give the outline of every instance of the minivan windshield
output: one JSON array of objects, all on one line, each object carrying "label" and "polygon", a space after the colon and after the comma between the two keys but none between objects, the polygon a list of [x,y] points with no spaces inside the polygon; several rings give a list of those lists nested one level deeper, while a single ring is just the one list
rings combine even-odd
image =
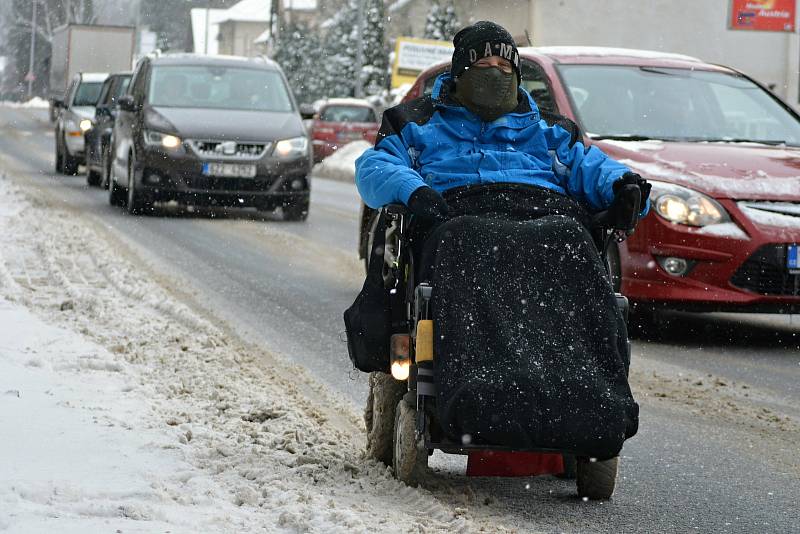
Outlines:
[{"label": "minivan windshield", "polygon": [[102,80],[101,82],[81,82],[76,91],[72,104],[74,106],[96,106],[103,84]]},{"label": "minivan windshield", "polygon": [[148,101],[152,106],[286,112],[293,110],[289,93],[279,72],[270,70],[219,66],[155,65],[152,70],[148,94]]},{"label": "minivan windshield", "polygon": [[721,72],[644,66],[560,65],[559,70],[566,85],[580,122],[587,133],[593,138],[656,139],[683,141],[756,142],[770,144],[800,145],[800,122],[765,91],[743,76]]}]

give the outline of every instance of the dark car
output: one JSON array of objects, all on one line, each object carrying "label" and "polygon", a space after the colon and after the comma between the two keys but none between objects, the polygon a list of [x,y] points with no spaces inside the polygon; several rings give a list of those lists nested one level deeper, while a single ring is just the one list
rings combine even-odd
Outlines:
[{"label": "dark car", "polygon": [[103,84],[95,109],[95,115],[91,122],[91,128],[84,133],[87,174],[87,184],[92,185],[100,185],[105,188],[108,184],[108,180],[110,160],[110,143],[114,122],[117,112],[116,106],[118,99],[126,92],[132,73],[117,73],[109,76]]},{"label": "dark car", "polygon": [[[587,47],[520,48],[522,84],[542,109],[569,117],[579,125],[586,145],[595,145],[652,182],[651,209],[634,234],[621,244],[611,243],[608,256],[616,289],[621,290],[646,317],[652,309],[665,307],[690,310],[789,313],[800,311],[800,138],[800,115],[757,82],[732,68],[709,64],[687,56],[646,51]],[[443,62],[422,72],[403,101],[432,93],[436,77],[450,68]],[[363,207],[359,254],[364,257],[375,212]]]},{"label": "dark car", "polygon": [[304,220],[308,215],[310,188],[311,147],[296,104],[280,67],[270,60],[179,54],[142,58],[137,65],[126,94],[119,99],[119,111],[115,122],[109,198],[112,205],[125,205],[131,214],[149,210],[154,202],[171,200],[196,205],[255,207],[261,210],[273,210],[281,206],[285,219]]}]

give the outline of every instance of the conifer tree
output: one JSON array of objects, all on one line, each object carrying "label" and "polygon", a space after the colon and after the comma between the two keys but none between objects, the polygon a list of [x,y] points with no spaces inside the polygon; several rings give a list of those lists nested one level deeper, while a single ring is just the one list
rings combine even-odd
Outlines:
[{"label": "conifer tree", "polygon": [[[354,95],[357,80],[355,71],[358,46],[362,49],[363,65],[361,73],[361,82],[366,94],[379,91],[385,86],[388,66],[388,53],[385,42],[385,29],[386,21],[384,0],[348,0],[334,17],[327,33],[321,55],[323,57],[322,74],[323,82],[327,89],[329,97],[349,97]],[[358,33],[358,20],[359,2],[364,2],[364,23],[360,37]]]},{"label": "conifer tree", "polygon": [[301,103],[312,103],[316,100],[326,96],[324,79],[320,74],[320,56],[321,44],[316,32],[309,29],[307,25],[300,23],[290,25],[282,30],[272,55],[273,59],[279,63],[284,71],[297,101]]},{"label": "conifer tree", "polygon": [[325,37],[321,53],[322,60],[319,74],[328,97],[347,97],[353,95],[355,84],[355,40],[357,36],[357,0],[348,0],[334,17]]},{"label": "conifer tree", "polygon": [[363,58],[362,83],[365,90],[365,94],[376,93],[385,87],[386,83],[388,63],[388,52],[385,41],[385,31],[386,21],[384,0],[363,0],[365,5],[364,27],[360,43],[363,48]]},{"label": "conifer tree", "polygon": [[451,41],[454,36],[461,27],[460,23],[457,16],[453,0],[433,0],[427,16],[424,37],[430,39],[447,41]]}]

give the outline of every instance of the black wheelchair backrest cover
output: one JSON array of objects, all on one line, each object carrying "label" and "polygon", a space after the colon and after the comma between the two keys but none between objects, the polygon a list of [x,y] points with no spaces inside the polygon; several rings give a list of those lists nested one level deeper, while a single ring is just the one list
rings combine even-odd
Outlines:
[{"label": "black wheelchair backrest cover", "polygon": [[565,450],[603,460],[617,455],[626,439],[637,433],[639,408],[632,396],[627,379],[628,356],[626,328],[599,255],[587,230],[571,216],[551,215],[524,221],[462,215],[445,223],[434,232],[429,243],[435,249],[435,266],[432,274],[437,410],[444,431],[455,441],[517,448]]}]

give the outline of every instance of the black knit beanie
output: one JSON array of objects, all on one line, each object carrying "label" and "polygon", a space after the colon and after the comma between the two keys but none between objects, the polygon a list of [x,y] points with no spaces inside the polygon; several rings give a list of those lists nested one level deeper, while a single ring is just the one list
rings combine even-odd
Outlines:
[{"label": "black knit beanie", "polygon": [[479,21],[472,25],[462,29],[454,36],[453,43],[455,48],[452,58],[451,75],[457,79],[467,68],[480,59],[494,55],[502,57],[510,61],[517,75],[518,82],[520,81],[519,54],[511,34],[504,28],[490,21]]}]

